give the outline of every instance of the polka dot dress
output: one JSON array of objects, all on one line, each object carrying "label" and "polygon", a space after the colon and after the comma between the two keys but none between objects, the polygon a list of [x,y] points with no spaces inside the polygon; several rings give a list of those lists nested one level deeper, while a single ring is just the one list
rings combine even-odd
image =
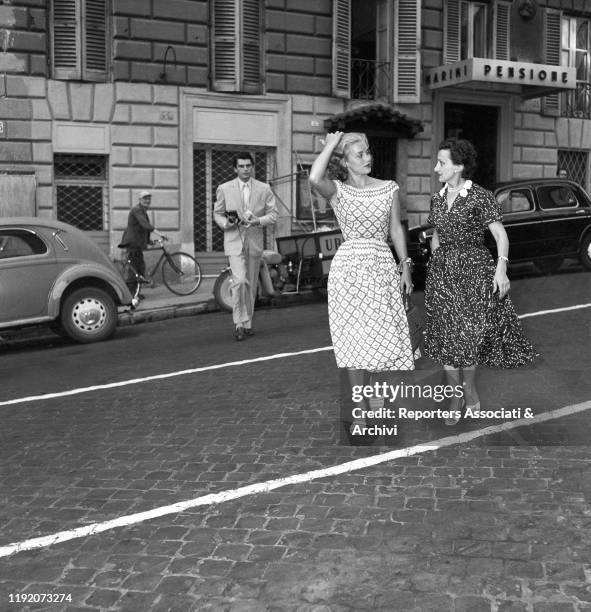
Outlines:
[{"label": "polka dot dress", "polygon": [[490,223],[501,220],[500,209],[492,193],[472,183],[470,188],[460,192],[448,211],[446,187],[433,196],[428,222],[437,229],[440,245],[433,253],[428,265],[425,298],[427,317],[425,351],[428,356],[441,364],[462,367],[480,364],[493,367],[512,368],[531,362],[537,355],[524,333],[509,296],[501,300],[493,290],[493,281],[496,265],[490,252],[484,245],[484,232]]},{"label": "polka dot dress", "polygon": [[332,261],[328,281],[328,301],[330,329],[337,365],[343,368],[361,369],[373,372],[396,370],[410,370],[415,367],[409,336],[408,325],[400,291],[400,276],[387,240],[393,195],[399,186],[393,181],[380,185],[359,189],[335,180],[337,191],[331,202],[342,232],[344,240]]}]

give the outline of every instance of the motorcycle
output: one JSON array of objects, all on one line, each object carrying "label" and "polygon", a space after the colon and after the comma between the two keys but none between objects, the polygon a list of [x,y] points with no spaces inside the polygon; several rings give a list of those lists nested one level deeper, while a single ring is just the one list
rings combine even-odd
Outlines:
[{"label": "motorcycle", "polygon": [[[264,250],[261,259],[261,263],[259,271],[257,294],[257,301],[278,297],[288,286],[288,269],[282,262],[282,256],[274,250]],[[215,300],[221,310],[232,312],[232,300],[231,296],[232,274],[230,265],[222,270],[215,282],[213,291]]]}]

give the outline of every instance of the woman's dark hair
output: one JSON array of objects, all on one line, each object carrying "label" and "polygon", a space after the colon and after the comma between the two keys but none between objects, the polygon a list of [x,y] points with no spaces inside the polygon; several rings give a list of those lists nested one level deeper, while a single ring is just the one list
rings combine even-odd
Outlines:
[{"label": "woman's dark hair", "polygon": [[250,160],[253,165],[254,165],[254,161],[253,157],[250,152],[240,152],[242,153],[237,153],[233,158],[233,167],[236,168],[238,163],[238,160],[242,160],[246,159]]},{"label": "woman's dark hair", "polygon": [[463,165],[464,169],[462,173],[463,178],[468,179],[472,177],[477,165],[477,154],[475,149],[471,142],[465,139],[453,138],[449,138],[442,141],[439,145],[438,150],[449,150],[451,161],[457,165]]}]

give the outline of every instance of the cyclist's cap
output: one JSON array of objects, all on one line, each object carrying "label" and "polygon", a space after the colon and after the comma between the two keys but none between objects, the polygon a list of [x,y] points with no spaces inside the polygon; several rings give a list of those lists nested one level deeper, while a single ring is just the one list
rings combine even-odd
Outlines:
[{"label": "cyclist's cap", "polygon": [[147,197],[151,197],[152,194],[148,191],[145,190],[140,192],[139,197],[141,199]]}]

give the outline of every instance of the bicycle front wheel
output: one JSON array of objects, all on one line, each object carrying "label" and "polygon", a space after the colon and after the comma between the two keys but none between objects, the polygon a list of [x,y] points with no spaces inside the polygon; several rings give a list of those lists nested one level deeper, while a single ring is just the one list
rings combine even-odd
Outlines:
[{"label": "bicycle front wheel", "polygon": [[195,292],[200,285],[202,277],[200,266],[194,257],[184,252],[176,252],[167,255],[162,265],[162,270],[163,282],[170,291],[178,295],[189,295]]}]

